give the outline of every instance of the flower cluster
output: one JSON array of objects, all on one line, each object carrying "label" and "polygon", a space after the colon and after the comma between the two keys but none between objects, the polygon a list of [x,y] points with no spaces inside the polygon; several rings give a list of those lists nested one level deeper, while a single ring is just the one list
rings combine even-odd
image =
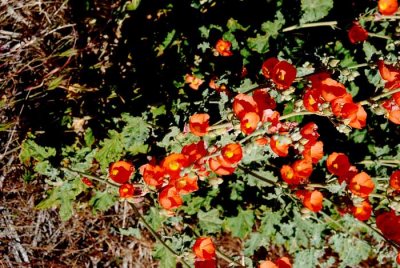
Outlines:
[{"label": "flower cluster", "polygon": [[368,200],[369,195],[374,191],[375,185],[372,179],[367,173],[363,172],[359,172],[357,168],[350,163],[348,158],[345,154],[341,153],[334,152],[329,155],[326,161],[327,168],[329,172],[338,177],[339,184],[345,182],[347,186],[351,193],[360,198],[363,201],[359,202],[356,198],[354,204],[350,208],[355,218],[362,221],[366,221],[370,218],[372,210],[372,206]]},{"label": "flower cluster", "polygon": [[358,129],[365,127],[366,123],[367,114],[360,103],[354,103],[351,94],[347,92],[345,86],[341,83],[331,78],[328,73],[320,73],[309,76],[311,84],[306,90],[303,96],[303,104],[306,109],[311,112],[321,112],[330,113],[343,120],[345,124]]}]

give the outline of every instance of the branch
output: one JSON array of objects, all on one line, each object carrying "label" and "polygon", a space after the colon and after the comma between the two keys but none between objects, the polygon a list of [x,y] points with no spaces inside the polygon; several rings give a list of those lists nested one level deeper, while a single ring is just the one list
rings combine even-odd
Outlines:
[{"label": "branch", "polygon": [[159,234],[152,228],[134,204],[131,204],[132,207],[135,212],[138,216],[139,218],[152,235],[155,239],[163,245],[169,252],[177,257],[184,265],[185,266],[189,268],[191,267],[182,257],[167,244],[163,240]]},{"label": "branch", "polygon": [[361,105],[370,105],[374,102],[375,102],[380,99],[385,97],[390,96],[398,92],[400,92],[400,88],[398,88],[393,90],[392,90],[388,92],[383,93],[374,97],[369,100],[366,100],[359,102]]},{"label": "branch", "polygon": [[287,32],[296,30],[304,28],[321,27],[329,26],[335,28],[335,26],[339,23],[336,21],[329,21],[325,22],[308,23],[300,25],[295,25],[282,29],[282,32]]}]

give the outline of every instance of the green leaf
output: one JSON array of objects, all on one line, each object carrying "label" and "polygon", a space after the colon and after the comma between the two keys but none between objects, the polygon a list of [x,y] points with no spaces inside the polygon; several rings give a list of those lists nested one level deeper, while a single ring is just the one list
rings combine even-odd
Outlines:
[{"label": "green leaf", "polygon": [[280,30],[281,30],[285,23],[285,19],[281,12],[278,11],[275,16],[277,18],[273,21],[269,21],[265,22],[261,25],[261,30],[263,31],[270,36],[270,37],[275,38],[278,36]]},{"label": "green leaf", "polygon": [[242,26],[238,21],[232,18],[230,18],[227,23],[227,27],[231,32],[235,32],[236,30],[245,31],[251,26],[246,27]]},{"label": "green leaf", "polygon": [[108,138],[104,140],[99,144],[103,147],[97,151],[95,155],[95,159],[99,162],[102,169],[103,170],[107,170],[109,164],[118,160],[119,160],[122,155],[124,147],[122,141],[122,139],[121,134],[114,130],[110,130],[109,133],[109,138]]},{"label": "green leaf", "polygon": [[332,8],[333,6],[333,0],[301,0],[301,8],[303,12],[303,14],[300,20],[300,24],[317,21],[327,16]]},{"label": "green leaf", "polygon": [[[342,262],[339,267],[354,267],[358,265],[362,261],[368,259],[370,253],[372,249],[370,245],[365,241],[359,239],[355,237],[349,237],[344,234],[334,234],[329,240],[333,250],[339,254],[339,257]],[[348,250],[350,249],[358,249],[356,250]]]},{"label": "green leaf", "polygon": [[372,44],[368,42],[364,42],[363,45],[363,50],[365,54],[365,58],[367,62],[371,60],[372,56],[377,54],[377,50],[376,49]]},{"label": "green leaf", "polygon": [[126,123],[121,132],[122,140],[125,150],[132,155],[136,155],[140,153],[146,153],[149,145],[145,144],[149,136],[150,132],[149,125],[143,118],[139,117],[133,117],[127,114],[122,114],[122,118]]},{"label": "green leaf", "polygon": [[254,212],[251,210],[240,210],[238,214],[238,216],[234,217],[226,218],[224,224],[224,229],[231,232],[233,237],[237,237],[243,239],[251,232],[252,227],[254,224]]},{"label": "green leaf", "polygon": [[50,81],[48,85],[48,90],[53,90],[59,87],[62,82],[63,82],[64,78],[64,76],[60,76],[58,77],[57,77]]},{"label": "green leaf", "polygon": [[93,132],[91,128],[87,128],[85,132],[84,137],[85,143],[87,147],[91,147],[94,143],[95,142],[95,138],[93,134]]},{"label": "green leaf", "polygon": [[126,229],[120,228],[118,229],[121,234],[121,235],[128,236],[132,236],[137,238],[139,239],[143,238],[141,236],[141,232],[139,228],[128,227],[130,228]]},{"label": "green leaf", "polygon": [[28,140],[24,140],[21,146],[21,151],[19,157],[22,163],[26,164],[26,165],[30,163],[31,158],[38,161],[43,161],[48,158],[56,155],[56,150],[53,148],[47,147],[43,147],[39,145],[34,141],[30,139],[26,139]]},{"label": "green leaf", "polygon": [[156,267],[165,268],[171,268],[176,267],[176,256],[166,249],[162,244],[158,243],[156,243],[153,253],[153,256],[157,259],[159,260],[159,265]]},{"label": "green leaf", "polygon": [[126,10],[130,11],[134,11],[135,10],[139,7],[141,0],[129,0],[131,1],[127,2],[126,6]]},{"label": "green leaf", "polygon": [[149,210],[149,211],[148,215],[144,215],[146,220],[155,231],[156,229],[156,231],[160,229],[165,219],[165,216],[162,216],[160,212],[157,208],[153,207],[152,206]]},{"label": "green leaf", "polygon": [[174,30],[170,31],[164,39],[162,43],[158,47],[157,46],[155,50],[158,51],[157,56],[157,57],[163,55],[165,50],[172,42],[175,36],[176,32],[175,28]]},{"label": "green leaf", "polygon": [[111,208],[114,204],[116,200],[115,196],[111,194],[107,191],[102,192],[97,190],[90,200],[88,204],[92,206],[92,212],[95,213],[98,211],[106,211]]},{"label": "green leaf", "polygon": [[271,37],[267,34],[262,35],[258,34],[257,34],[256,37],[251,37],[247,39],[247,44],[250,49],[259,53],[259,54],[263,54],[267,52],[269,49],[269,37]]},{"label": "green leaf", "polygon": [[204,233],[215,233],[220,231],[223,220],[219,219],[220,214],[219,210],[215,208],[207,212],[201,211],[198,212],[199,226],[202,229]]},{"label": "green leaf", "polygon": [[262,234],[259,232],[252,232],[249,237],[250,238],[245,241],[244,255],[247,256],[253,256],[255,251],[264,246],[265,247],[267,246],[269,242],[267,238]]}]

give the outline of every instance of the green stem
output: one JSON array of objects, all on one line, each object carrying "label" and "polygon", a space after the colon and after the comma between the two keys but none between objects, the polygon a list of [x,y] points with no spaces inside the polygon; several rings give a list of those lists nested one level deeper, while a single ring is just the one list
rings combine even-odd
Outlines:
[{"label": "green stem", "polygon": [[262,176],[245,167],[241,165],[238,165],[238,168],[245,172],[262,181],[266,183],[271,184],[271,185],[280,187],[282,185],[278,182],[276,182],[269,179],[265,178]]},{"label": "green stem", "polygon": [[371,64],[367,63],[363,63],[355,65],[347,67],[343,68],[345,69],[350,69],[348,70],[352,69],[356,69],[366,67],[368,67],[373,66]]},{"label": "green stem", "polygon": [[284,115],[279,118],[280,120],[284,120],[292,117],[306,115],[311,115],[326,116],[320,113],[306,111],[302,111],[300,112],[295,112]]},{"label": "green stem", "polygon": [[369,37],[373,37],[382,39],[391,40],[392,38],[388,36],[376,34],[374,33],[370,33],[369,31],[368,35]]},{"label": "green stem", "polygon": [[116,187],[120,187],[120,184],[115,183],[111,181],[104,179],[88,174],[85,173],[80,171],[68,168],[62,168],[62,170],[76,173],[84,177],[86,177],[93,180],[110,185]]},{"label": "green stem", "polygon": [[167,244],[163,240],[159,234],[152,228],[134,204],[131,204],[132,207],[135,212],[138,216],[139,218],[152,235],[155,239],[163,245],[169,252],[177,257],[184,265],[185,266],[190,268],[191,266],[176,252]]},{"label": "green stem", "polygon": [[370,225],[365,222],[359,221],[361,225],[363,225],[377,234],[387,242],[390,244],[399,251],[400,251],[400,245],[399,245],[393,241],[388,239],[379,231]]},{"label": "green stem", "polygon": [[216,124],[209,127],[208,130],[208,131],[219,130],[217,129],[228,128],[232,128],[234,127],[232,123],[230,122],[228,123],[220,124]]},{"label": "green stem", "polygon": [[364,160],[360,162],[356,163],[358,164],[365,165],[379,164],[389,166],[393,166],[400,165],[400,160],[396,160],[390,159],[387,160],[383,159],[379,159],[377,160]]},{"label": "green stem", "polygon": [[331,26],[329,27],[334,27],[339,23],[336,21],[329,21],[325,22],[308,23],[300,25],[295,25],[282,29],[282,32],[287,32],[296,30],[304,28],[320,27]]},{"label": "green stem", "polygon": [[366,100],[359,102],[362,105],[370,105],[374,102],[375,102],[380,99],[385,97],[390,96],[398,92],[400,92],[400,88],[396,88],[398,89],[391,90],[388,92],[383,93],[372,98],[370,100]]},{"label": "green stem", "polygon": [[238,262],[234,260],[233,260],[228,256],[221,252],[220,250],[216,249],[216,254],[219,258],[223,259],[227,262],[229,263],[229,267],[232,263],[233,264],[239,267],[245,268],[245,266],[244,266]]},{"label": "green stem", "polygon": [[367,21],[372,21],[389,20],[396,20],[400,19],[400,16],[395,15],[391,16],[382,16],[378,18],[374,15],[372,16],[370,16],[363,19]]}]

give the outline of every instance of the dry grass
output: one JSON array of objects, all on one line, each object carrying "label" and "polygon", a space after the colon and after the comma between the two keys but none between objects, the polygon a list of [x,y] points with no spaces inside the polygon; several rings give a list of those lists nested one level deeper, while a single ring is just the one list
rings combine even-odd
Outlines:
[{"label": "dry grass", "polygon": [[[121,237],[117,231],[122,225],[123,218],[121,209],[117,207],[103,215],[93,215],[89,207],[82,206],[74,217],[66,222],[60,222],[57,211],[36,211],[35,206],[44,196],[46,184],[39,180],[27,183],[23,180],[25,169],[18,161],[18,154],[23,128],[20,124],[20,117],[24,111],[26,102],[42,98],[52,86],[67,88],[70,82],[68,77],[71,65],[76,65],[77,53],[76,45],[78,38],[74,23],[70,19],[70,12],[68,1],[56,0],[52,1],[40,0],[0,0],[0,93],[0,247],[0,267],[151,267],[157,264],[151,257],[152,239],[144,234],[142,239],[131,237]],[[130,211],[127,216],[127,226],[136,226],[137,222]]]}]

